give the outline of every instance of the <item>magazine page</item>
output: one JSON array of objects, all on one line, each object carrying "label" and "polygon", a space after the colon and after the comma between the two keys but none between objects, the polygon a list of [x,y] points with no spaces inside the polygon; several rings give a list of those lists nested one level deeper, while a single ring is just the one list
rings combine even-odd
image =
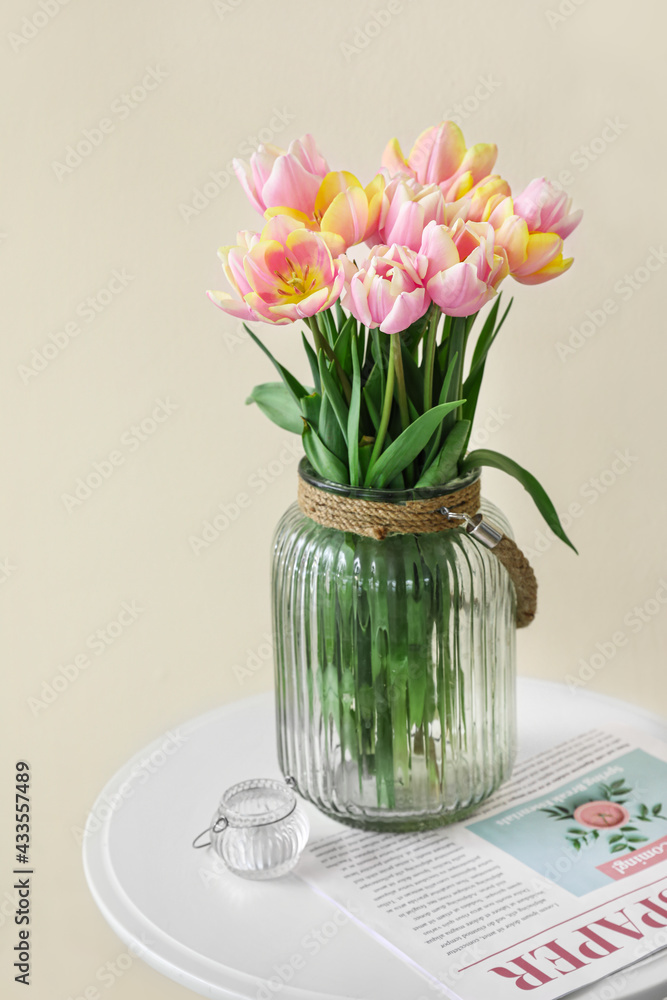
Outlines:
[{"label": "magazine page", "polygon": [[446,996],[470,1000],[508,1000],[530,994],[545,1000],[555,1000],[632,964],[667,944],[667,746],[633,732],[595,730],[517,765],[512,779],[469,819],[440,829],[398,835],[346,829],[312,842],[299,873],[315,890],[351,910],[359,923],[423,972]]}]

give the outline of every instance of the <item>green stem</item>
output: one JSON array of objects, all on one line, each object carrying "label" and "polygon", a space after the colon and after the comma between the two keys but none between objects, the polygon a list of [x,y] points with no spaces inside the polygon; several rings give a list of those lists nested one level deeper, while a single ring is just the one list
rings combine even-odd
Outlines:
[{"label": "green stem", "polygon": [[392,335],[390,341],[390,350],[382,414],[380,423],[368,468],[365,485],[369,484],[375,463],[381,453],[390,419],[393,397],[395,368],[394,364],[395,346],[395,335]]},{"label": "green stem", "polygon": [[316,348],[324,353],[328,360],[334,363],[339,380],[348,404],[350,403],[352,392],[351,385],[347,376],[333,350],[318,326],[317,321],[314,317],[310,317],[305,320],[312,331]]},{"label": "green stem", "polygon": [[440,311],[437,305],[433,304],[427,335],[424,347],[424,413],[432,407],[433,393],[433,379],[435,362],[436,340],[437,331],[440,315]]}]

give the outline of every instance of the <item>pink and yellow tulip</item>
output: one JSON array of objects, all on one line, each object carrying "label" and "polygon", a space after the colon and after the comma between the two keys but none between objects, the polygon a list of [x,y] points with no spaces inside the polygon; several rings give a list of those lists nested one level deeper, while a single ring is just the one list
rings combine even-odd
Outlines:
[{"label": "pink and yellow tulip", "polygon": [[379,328],[383,333],[392,334],[405,330],[425,313],[430,303],[424,284],[428,263],[428,259],[406,247],[395,244],[391,246],[377,245],[367,260],[358,268],[350,260],[346,261],[345,307],[367,328]]},{"label": "pink and yellow tulip", "polygon": [[563,240],[579,223],[582,212],[569,213],[571,201],[545,179],[533,181],[518,198],[509,197],[489,200],[483,217],[492,224],[496,232],[496,242],[506,250],[511,274],[518,282],[525,284],[538,284],[552,279],[567,271],[573,262],[573,258],[563,258]]},{"label": "pink and yellow tulip", "polygon": [[251,156],[249,165],[237,158],[233,162],[235,172],[252,205],[262,214],[270,207],[286,205],[310,215],[313,209],[322,178],[329,172],[329,166],[318,150],[312,136],[307,134],[300,139],[292,141],[287,151],[269,144],[259,146],[258,151]]},{"label": "pink and yellow tulip", "polygon": [[267,219],[279,214],[293,218],[306,228],[320,233],[335,258],[349,248],[365,240],[377,230],[381,209],[384,186],[384,179],[380,173],[364,188],[354,175],[346,171],[331,171],[323,178],[318,190],[310,213],[302,211],[290,204],[269,208],[266,213]]},{"label": "pink and yellow tulip", "polygon": [[447,201],[455,201],[470,191],[474,185],[489,175],[497,159],[497,148],[496,144],[480,143],[467,149],[461,129],[452,121],[443,121],[439,125],[428,128],[418,136],[406,160],[397,139],[391,140],[385,149],[382,160],[383,165],[392,174],[407,174],[423,184],[437,184]]},{"label": "pink and yellow tulip", "polygon": [[335,260],[321,235],[306,229],[293,219],[277,216],[269,221],[260,234],[240,233],[237,247],[224,247],[219,251],[225,273],[237,297],[218,291],[208,291],[208,297],[223,311],[245,320],[266,322],[281,325],[312,316],[322,310],[328,308],[340,297],[346,275],[341,260]]},{"label": "pink and yellow tulip", "polygon": [[428,265],[425,282],[429,296],[448,316],[467,316],[477,312],[496,294],[497,287],[508,273],[507,255],[504,249],[496,245],[494,230],[490,223],[465,222],[458,220],[452,229],[432,223],[425,228],[420,252],[428,259]]}]

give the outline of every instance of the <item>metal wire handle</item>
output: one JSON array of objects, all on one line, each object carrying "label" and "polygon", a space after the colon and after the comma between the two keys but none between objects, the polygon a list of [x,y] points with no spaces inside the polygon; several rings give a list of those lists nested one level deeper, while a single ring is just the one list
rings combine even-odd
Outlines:
[{"label": "metal wire handle", "polygon": [[[208,847],[212,845],[211,839],[205,843],[197,843],[201,838],[208,834],[217,835],[224,832],[229,825],[228,819],[224,815],[217,818],[214,824],[204,830],[195,837],[192,843],[193,849],[200,849]],[[262,823],[258,823],[259,826],[272,825],[277,822],[281,822],[293,814],[297,807],[296,797],[290,810],[278,819]],[[296,780],[291,776],[285,777],[285,784],[293,790],[296,786]]]}]

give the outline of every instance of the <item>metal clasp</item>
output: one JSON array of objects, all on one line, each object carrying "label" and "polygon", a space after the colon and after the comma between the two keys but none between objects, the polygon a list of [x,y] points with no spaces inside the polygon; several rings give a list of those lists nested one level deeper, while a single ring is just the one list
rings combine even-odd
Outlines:
[{"label": "metal clasp", "polygon": [[223,832],[228,826],[228,819],[224,816],[220,816],[212,826],[203,831],[195,837],[192,843],[192,847],[196,849],[201,849],[212,845],[210,840],[206,843],[197,843],[201,838],[207,834],[217,835]]},{"label": "metal clasp", "polygon": [[455,512],[446,507],[441,507],[440,512],[450,521],[460,521],[464,523],[466,532],[486,547],[492,549],[496,547],[504,536],[493,526],[483,519],[483,515],[478,513],[471,517],[468,514]]}]

